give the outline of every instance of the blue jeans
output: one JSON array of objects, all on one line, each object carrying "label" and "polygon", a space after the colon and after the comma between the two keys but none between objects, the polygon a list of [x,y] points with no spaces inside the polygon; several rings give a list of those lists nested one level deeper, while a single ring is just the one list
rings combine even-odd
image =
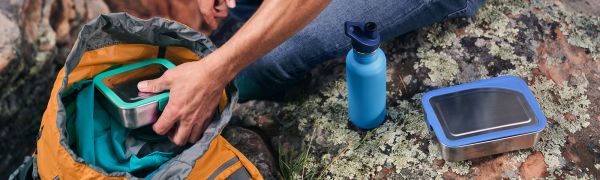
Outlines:
[{"label": "blue jeans", "polygon": [[[351,0],[333,0],[327,8],[313,21],[307,26],[282,44],[263,57],[240,72],[234,81],[240,96],[240,101],[255,99],[264,99],[280,93],[296,83],[304,79],[309,72],[319,64],[331,59],[341,57],[351,49],[350,39],[345,36],[343,27],[344,21],[369,21],[376,22],[383,40],[389,40],[400,35],[448,18],[465,17],[472,16],[484,2],[484,0]],[[251,0],[238,0],[238,8],[232,10],[231,15],[235,18],[246,19],[253,12],[252,7],[257,7],[261,1]]]}]

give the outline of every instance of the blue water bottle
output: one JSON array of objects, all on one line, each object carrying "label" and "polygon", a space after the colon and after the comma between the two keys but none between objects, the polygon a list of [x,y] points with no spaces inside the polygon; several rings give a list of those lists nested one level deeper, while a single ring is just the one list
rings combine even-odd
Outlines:
[{"label": "blue water bottle", "polygon": [[347,80],[349,105],[348,106],[349,114],[351,122],[356,126],[362,129],[371,129],[381,125],[384,120],[386,112],[386,58],[384,52],[379,48],[380,42],[380,36],[375,23],[371,22],[364,23],[362,22],[345,22],[345,34],[352,39],[352,48],[348,53],[346,57],[346,76]]}]

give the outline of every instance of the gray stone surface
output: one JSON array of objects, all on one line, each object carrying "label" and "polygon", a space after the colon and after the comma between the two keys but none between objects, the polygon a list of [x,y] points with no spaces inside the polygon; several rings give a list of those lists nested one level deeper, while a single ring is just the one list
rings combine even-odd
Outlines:
[{"label": "gray stone surface", "polygon": [[[600,114],[599,110],[600,72],[600,17],[594,12],[598,7],[597,2],[490,0],[473,18],[452,20],[430,26],[398,38],[382,46],[388,57],[388,108],[387,121],[379,128],[369,131],[360,131],[348,124],[347,99],[343,60],[336,60],[322,66],[314,72],[311,84],[301,89],[308,89],[299,94],[287,94],[292,97],[301,97],[291,101],[279,103],[256,101],[241,105],[237,111],[240,123],[261,128],[278,129],[278,133],[272,132],[271,142],[275,148],[289,149],[293,152],[300,152],[311,147],[308,159],[303,171],[297,172],[295,178],[317,173],[319,178],[347,179],[441,179],[562,178],[594,179],[600,176]],[[516,75],[526,80],[536,97],[549,121],[547,129],[542,133],[540,141],[535,148],[459,162],[445,162],[441,157],[435,141],[427,129],[420,102],[422,93],[434,89],[492,77],[500,75]]]},{"label": "gray stone surface", "polygon": [[[277,161],[279,151],[293,159],[309,148],[308,155],[302,169],[291,176],[298,178],[305,177],[343,179],[438,179],[563,178],[595,179],[600,176],[600,53],[600,4],[590,0],[575,1],[567,0],[546,1],[490,0],[473,18],[452,20],[430,26],[397,38],[382,46],[388,57],[388,108],[387,121],[379,128],[369,131],[357,130],[348,123],[343,59],[332,60],[315,70],[309,83],[288,93],[286,102],[252,101],[239,106],[230,127],[223,133],[228,140],[257,165],[265,176],[278,178],[279,165]],[[0,139],[0,180],[19,164],[24,156],[33,152],[34,141],[40,119],[47,102],[54,77],[61,66],[81,23],[101,12],[121,10],[131,11],[143,16],[154,16],[146,12],[162,1],[133,1],[126,3],[107,1],[108,7],[102,1],[64,0],[0,0],[0,33],[12,32],[0,37]],[[436,142],[425,126],[420,100],[422,93],[434,89],[500,75],[516,75],[525,79],[534,93],[549,121],[547,129],[542,133],[540,143],[532,149],[513,152],[460,162],[446,162],[440,157]],[[159,9],[160,15],[177,20],[177,9]],[[183,1],[176,1],[172,7],[180,7]],[[182,20],[197,25],[188,18]]]},{"label": "gray stone surface", "polygon": [[263,140],[263,139],[257,132],[241,127],[232,126],[234,127],[228,127],[224,130],[222,134],[226,139],[252,162],[266,179],[277,179],[278,175],[278,170],[276,164],[276,160],[268,146]]},{"label": "gray stone surface", "polygon": [[[52,86],[56,75],[63,64],[66,55],[69,51],[80,26],[91,17],[96,17],[99,13],[108,12],[108,8],[99,0],[86,1],[82,0],[7,0],[0,2],[0,49],[0,125],[0,165],[0,179],[5,179],[23,160],[25,156],[33,153],[40,120],[47,104]],[[78,4],[84,4],[81,6],[74,6]]]}]

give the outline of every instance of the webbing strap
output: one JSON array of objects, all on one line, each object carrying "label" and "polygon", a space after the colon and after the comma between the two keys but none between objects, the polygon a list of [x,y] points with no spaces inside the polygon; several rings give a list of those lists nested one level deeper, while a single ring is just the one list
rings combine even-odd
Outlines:
[{"label": "webbing strap", "polygon": [[247,168],[242,167],[236,171],[227,178],[229,180],[247,180],[251,179],[251,177],[249,173],[246,169]]},{"label": "webbing strap", "polygon": [[237,157],[234,157],[224,163],[211,174],[208,179],[211,180],[215,179],[215,178],[225,170],[236,163],[240,161],[239,160]]}]

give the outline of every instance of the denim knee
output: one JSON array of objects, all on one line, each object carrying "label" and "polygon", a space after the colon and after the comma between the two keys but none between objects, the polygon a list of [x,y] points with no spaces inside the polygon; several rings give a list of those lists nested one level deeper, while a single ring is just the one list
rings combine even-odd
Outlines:
[{"label": "denim knee", "polygon": [[[454,18],[467,17],[471,17],[475,15],[477,11],[485,2],[485,0],[458,0],[461,1],[457,3],[454,5],[458,5],[460,8],[454,12],[449,13],[447,17],[448,18]],[[452,1],[439,0],[441,1],[438,3],[452,3]]]},{"label": "denim knee", "polygon": [[321,62],[341,56],[350,49],[350,40],[343,35],[342,23],[347,20],[366,20],[378,22],[382,25],[380,31],[383,39],[389,39],[424,26],[450,18],[473,16],[485,0],[452,0],[408,1],[401,4],[395,4],[397,0],[379,0],[373,3],[363,6],[335,1],[314,21],[287,41],[245,69],[236,77],[235,84],[240,94],[240,100],[249,99],[261,99],[265,97],[284,90],[305,77],[309,71]]}]

